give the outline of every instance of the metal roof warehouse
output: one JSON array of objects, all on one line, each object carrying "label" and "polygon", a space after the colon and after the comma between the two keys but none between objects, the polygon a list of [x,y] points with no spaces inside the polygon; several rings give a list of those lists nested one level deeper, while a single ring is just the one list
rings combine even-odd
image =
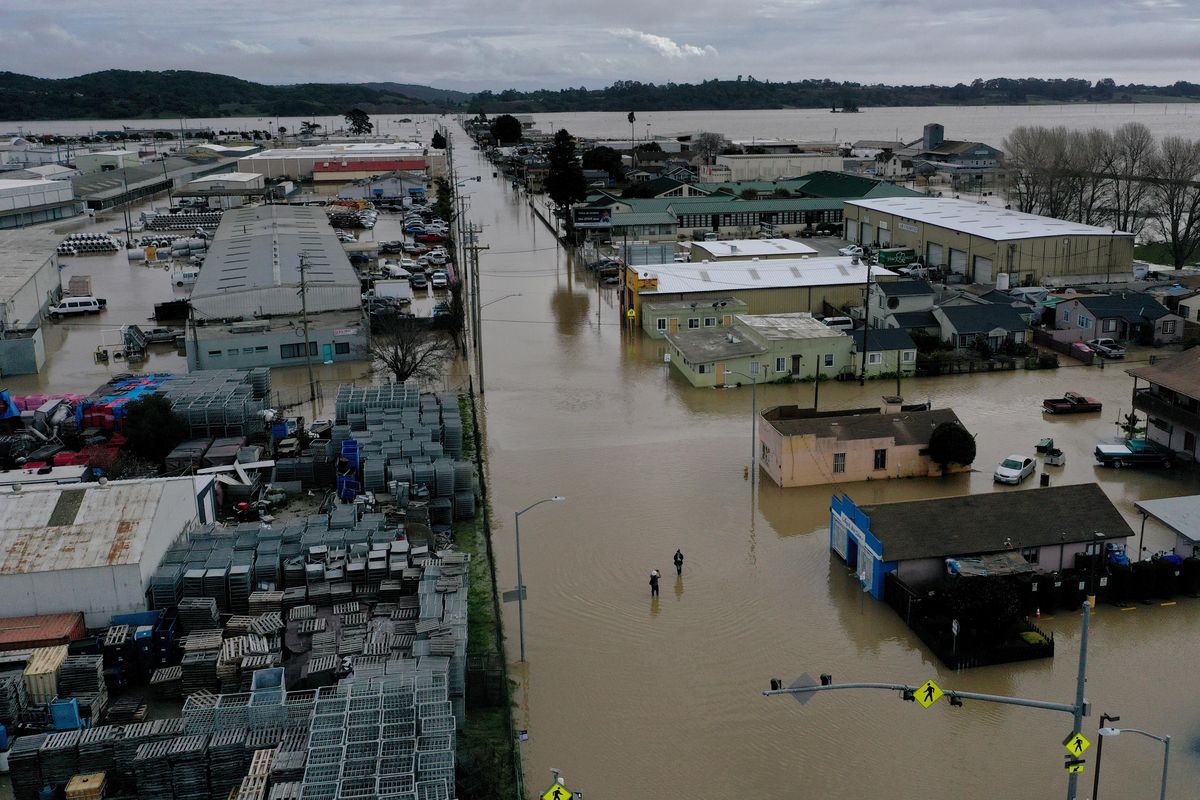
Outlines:
[{"label": "metal roof warehouse", "polygon": [[[641,291],[642,295],[659,295],[698,292],[726,292],[739,289],[764,289],[821,286],[866,285],[868,265],[862,263],[854,264],[849,257],[825,258],[757,260],[753,259],[693,263],[651,265],[636,268],[641,275],[657,279],[657,287]],[[871,270],[874,278],[893,277],[895,273],[876,267]]]}]

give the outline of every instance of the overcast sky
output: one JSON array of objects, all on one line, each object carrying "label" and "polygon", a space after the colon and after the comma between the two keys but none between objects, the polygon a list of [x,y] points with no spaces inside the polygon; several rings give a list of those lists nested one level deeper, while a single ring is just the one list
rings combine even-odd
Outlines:
[{"label": "overcast sky", "polygon": [[1200,0],[959,0],[954,4],[929,0],[760,0],[745,4],[718,0],[692,0],[684,4],[627,0],[584,3],[555,0],[439,0],[423,3],[400,0],[358,0],[352,3],[302,0],[151,2],[57,0],[15,10],[16,0],[0,0],[0,69],[52,78],[108,69],[185,69],[217,72],[266,83],[394,81],[465,90],[520,88],[602,87],[616,80],[695,82],[744,75],[778,81],[815,77],[867,82],[952,84],[980,77],[1113,77],[1117,82],[1168,83],[1180,80],[1200,81]]}]

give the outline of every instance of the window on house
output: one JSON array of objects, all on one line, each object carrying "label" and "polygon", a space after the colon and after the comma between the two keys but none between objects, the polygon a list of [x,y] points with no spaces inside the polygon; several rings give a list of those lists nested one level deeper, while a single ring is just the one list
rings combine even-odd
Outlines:
[{"label": "window on house", "polygon": [[874,449],[874,470],[884,470],[887,466],[887,449]]},{"label": "window on house", "polygon": [[[304,357],[304,343],[297,343],[295,344],[288,344],[280,345],[280,357],[285,359],[288,358],[297,358]],[[309,342],[309,355],[313,356],[317,355],[317,342]]]},{"label": "window on house", "polygon": [[828,367],[834,366],[834,353],[827,353],[823,355],[823,366]]},{"label": "window on house", "polygon": [[1078,317],[1078,326],[1082,328],[1090,328],[1092,324],[1092,320],[1086,315],[1080,314]]},{"label": "window on house", "polygon": [[868,363],[872,365],[877,365],[882,363],[882,354],[877,352],[873,353],[868,353]]},{"label": "window on house", "polygon": [[697,370],[698,374],[708,374],[712,372],[713,368],[711,364],[697,364]]},{"label": "window on house", "polygon": [[222,350],[214,350],[212,351],[208,351],[208,356],[215,358],[224,356]]},{"label": "window on house", "polygon": [[226,353],[230,356],[235,356],[239,354],[239,348],[229,348]]},{"label": "window on house", "polygon": [[1175,321],[1163,321],[1161,329],[1162,334],[1167,335],[1172,335],[1175,331]]},{"label": "window on house", "polygon": [[1117,331],[1117,320],[1113,319],[1105,319],[1102,324],[1102,332],[1111,333]]},{"label": "window on house", "polygon": [[688,329],[696,329],[700,328],[701,322],[699,318],[688,318]]},{"label": "window on house", "polygon": [[833,472],[836,474],[845,473],[846,465],[846,453],[835,453],[833,459]]},{"label": "window on house", "polygon": [[1101,543],[1096,541],[1088,542],[1085,550],[1088,555],[1096,556],[1100,554],[1101,550]]},{"label": "window on house", "polygon": [[908,350],[902,352],[902,361],[907,362],[914,362],[916,353],[914,352],[916,351]]},{"label": "window on house", "polygon": [[255,353],[264,353],[268,351],[268,347],[264,345],[265,346],[255,346]]},{"label": "window on house", "polygon": [[781,373],[787,371],[787,361],[786,357],[777,357],[775,361],[775,371]]},{"label": "window on house", "polygon": [[713,327],[717,325],[717,317],[705,317],[704,320],[704,327]]},{"label": "window on house", "polygon": [[1038,564],[1040,557],[1040,548],[1036,547],[1030,547],[1021,549],[1021,555],[1026,562],[1032,564]]},{"label": "window on house", "polygon": [[1185,320],[1190,319],[1190,312],[1191,310],[1189,306],[1182,304],[1178,306],[1179,315]]},{"label": "window on house", "polygon": [[255,351],[255,347],[245,347],[247,348],[242,348],[241,353],[243,354],[252,355]]},{"label": "window on house", "polygon": [[666,331],[667,327],[667,320],[664,318],[660,318],[656,320],[656,327],[658,331]]},{"label": "window on house", "polygon": [[346,342],[334,342],[334,350],[335,354],[345,355],[350,353],[350,343]]},{"label": "window on house", "polygon": [[1070,309],[1064,308],[1063,313],[1063,320],[1069,323],[1070,317]]}]

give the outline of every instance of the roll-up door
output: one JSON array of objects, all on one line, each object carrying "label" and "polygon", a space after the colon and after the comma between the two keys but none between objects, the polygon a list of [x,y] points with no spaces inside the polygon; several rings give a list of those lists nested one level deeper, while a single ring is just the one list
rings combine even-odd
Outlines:
[{"label": "roll-up door", "polygon": [[881,229],[879,231],[879,242],[881,247],[889,247],[891,243],[891,239],[890,237],[891,231],[888,229]]},{"label": "roll-up door", "polygon": [[927,257],[926,261],[928,267],[941,267],[944,263],[944,252],[942,244],[927,243]]},{"label": "roll-up door", "polygon": [[950,254],[949,265],[951,272],[959,274],[966,274],[968,265],[967,252],[951,249]]},{"label": "roll-up door", "polygon": [[973,282],[979,284],[990,284],[992,280],[993,263],[991,259],[978,256],[974,256],[974,275]]},{"label": "roll-up door", "polygon": [[849,242],[856,243],[859,241],[859,224],[857,220],[846,220],[846,237]]},{"label": "roll-up door", "polygon": [[874,227],[868,224],[864,223],[861,226],[861,244],[865,246],[870,246],[874,241]]}]

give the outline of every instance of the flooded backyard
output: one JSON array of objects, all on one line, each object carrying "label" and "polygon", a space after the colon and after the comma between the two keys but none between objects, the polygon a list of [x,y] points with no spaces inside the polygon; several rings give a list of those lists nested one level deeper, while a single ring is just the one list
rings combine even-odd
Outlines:
[{"label": "flooded backyard", "polygon": [[[1036,479],[1019,488],[995,488],[990,473],[998,460],[1051,435],[1068,456],[1065,468],[1049,468],[1054,485],[1098,481],[1135,530],[1141,525],[1134,500],[1197,492],[1196,473],[1100,469],[1090,457],[1096,440],[1115,436],[1118,411],[1129,409],[1132,381],[1119,366],[905,380],[904,399],[953,409],[978,439],[976,471],[946,479],[894,480],[781,491],[764,477],[754,492],[744,474],[751,452],[751,391],[694,389],[662,363],[662,343],[622,331],[614,294],[558,248],[549,229],[458,133],[458,178],[484,176],[467,184],[472,222],[481,226],[481,300],[483,311],[485,406],[499,589],[517,585],[512,513],[541,499],[564,494],[566,503],[542,505],[522,517],[527,664],[518,663],[516,603],[504,605],[511,673],[519,683],[516,727],[530,731],[523,750],[530,796],[549,785],[551,766],[587,797],[853,797],[871,795],[939,800],[998,792],[1019,798],[1063,796],[1062,741],[1071,730],[1067,715],[976,703],[925,709],[884,692],[825,693],[803,706],[788,697],[762,698],[770,679],[828,672],[838,681],[938,682],[951,688],[1072,702],[1080,619],[1072,613],[1042,619],[1040,625],[1057,636],[1056,659],[954,673],[944,669],[890,608],[869,598],[828,549],[829,500],[834,491],[871,503],[978,492],[1031,490]],[[1200,781],[1200,700],[1188,683],[1200,658],[1200,600],[1123,610],[1103,605],[1093,619],[1089,697],[1094,711],[1083,727],[1093,741],[1099,712],[1122,715],[1120,724],[1174,737],[1170,780],[1181,797]],[[90,390],[128,366],[93,362],[98,336],[124,322],[141,323],[175,291],[164,272],[130,264],[120,256],[67,259],[64,275],[89,274],[109,309],[100,317],[47,325],[47,372],[4,380],[13,393]],[[1161,751],[1145,740],[1122,736],[1106,746],[1102,786],[1109,798],[1156,797]],[[896,388],[893,380],[821,384],[821,408],[871,407]],[[1103,400],[1103,415],[1043,418],[1041,399],[1075,390]],[[782,404],[812,405],[813,384],[760,387],[758,408]],[[328,414],[337,382],[370,380],[363,364],[319,367]],[[187,366],[171,347],[160,347],[139,370],[183,372]],[[286,402],[306,394],[302,367],[273,374]],[[651,600],[646,580],[652,567],[665,574],[661,598]],[[1145,535],[1151,551],[1171,546],[1166,534],[1151,525]],[[669,570],[676,547],[687,556],[681,580]],[[1092,758],[1078,796],[1091,796]],[[384,216],[373,238],[394,238]]]}]

